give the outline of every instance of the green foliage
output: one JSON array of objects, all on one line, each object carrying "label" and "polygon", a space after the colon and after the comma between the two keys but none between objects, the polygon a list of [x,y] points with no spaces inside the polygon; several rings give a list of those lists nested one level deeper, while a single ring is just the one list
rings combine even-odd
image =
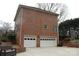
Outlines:
[{"label": "green foliage", "polygon": [[13,42],[16,41],[16,36],[15,32],[10,32],[0,35],[0,41],[6,42],[9,41]]},{"label": "green foliage", "polygon": [[75,31],[78,27],[79,29],[79,18],[73,18],[75,19],[70,19],[60,23],[59,26],[59,33],[61,37],[62,35],[65,36],[68,30],[70,33],[70,28],[73,28]]},{"label": "green foliage", "polygon": [[67,20],[59,24],[59,25],[60,28],[65,27],[63,28],[67,29],[71,27],[75,28],[78,27],[79,27],[79,18],[77,18],[73,19]]},{"label": "green foliage", "polygon": [[1,40],[1,34],[0,36],[0,42]]},{"label": "green foliage", "polygon": [[7,35],[4,34],[0,36],[0,40],[4,42],[8,41]]},{"label": "green foliage", "polygon": [[79,37],[78,37],[76,38],[75,39],[75,40],[79,40]]},{"label": "green foliage", "polygon": [[16,34],[14,33],[9,33],[7,36],[8,40],[12,42],[12,41],[16,41]]}]

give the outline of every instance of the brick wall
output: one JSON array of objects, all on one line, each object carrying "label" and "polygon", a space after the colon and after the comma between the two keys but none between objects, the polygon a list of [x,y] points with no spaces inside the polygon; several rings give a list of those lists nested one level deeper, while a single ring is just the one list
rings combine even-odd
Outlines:
[{"label": "brick wall", "polygon": [[[16,16],[16,20],[21,20],[20,21],[20,29],[17,34],[17,38],[18,42],[21,47],[24,47],[24,35],[36,35],[38,39],[38,35],[39,33],[39,36],[52,36],[58,38],[58,32],[57,32],[53,30],[55,27],[56,26],[57,28],[57,21],[58,23],[57,16],[57,15],[52,14],[44,12],[38,11],[32,9],[26,8],[21,8],[21,11],[17,12],[20,13],[20,17]],[[47,28],[46,29],[42,26],[47,25]],[[19,19],[17,19],[17,18],[18,18]],[[16,24],[16,21],[15,22]],[[40,40],[38,40],[38,41],[39,41]],[[38,45],[39,45],[39,44],[38,43]]]}]

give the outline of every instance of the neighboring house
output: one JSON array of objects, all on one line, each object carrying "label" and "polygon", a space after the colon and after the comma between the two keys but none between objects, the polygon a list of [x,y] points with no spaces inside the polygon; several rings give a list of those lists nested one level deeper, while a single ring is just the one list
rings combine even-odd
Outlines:
[{"label": "neighboring house", "polygon": [[58,38],[59,40],[58,27],[58,22],[57,24],[58,20],[57,21],[58,17],[57,19],[58,16],[59,15],[48,11],[42,10],[38,8],[28,6],[20,5],[19,6],[14,20],[15,22],[15,30],[17,34],[17,42],[20,46],[21,47],[50,47],[57,46]]}]

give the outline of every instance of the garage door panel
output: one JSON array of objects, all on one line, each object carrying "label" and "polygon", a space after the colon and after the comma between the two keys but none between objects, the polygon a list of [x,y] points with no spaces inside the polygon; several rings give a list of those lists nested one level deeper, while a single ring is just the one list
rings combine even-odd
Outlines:
[{"label": "garage door panel", "polygon": [[52,47],[57,46],[57,40],[54,38],[41,38],[40,41],[40,47]]},{"label": "garage door panel", "polygon": [[36,47],[36,41],[34,37],[33,38],[31,37],[25,37],[24,40],[24,47]]},{"label": "garage door panel", "polygon": [[25,47],[36,47],[36,41],[34,40],[26,40],[24,41],[25,45],[24,43]]},{"label": "garage door panel", "polygon": [[56,46],[56,42],[54,41],[40,41],[40,46],[43,47],[49,47]]}]

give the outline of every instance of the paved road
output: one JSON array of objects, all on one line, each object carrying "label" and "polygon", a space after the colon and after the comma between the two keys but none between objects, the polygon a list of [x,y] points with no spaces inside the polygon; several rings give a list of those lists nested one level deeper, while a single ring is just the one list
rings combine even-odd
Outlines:
[{"label": "paved road", "polygon": [[49,47],[47,48],[26,48],[26,52],[18,53],[17,56],[79,56],[79,48],[75,48],[65,47]]}]

